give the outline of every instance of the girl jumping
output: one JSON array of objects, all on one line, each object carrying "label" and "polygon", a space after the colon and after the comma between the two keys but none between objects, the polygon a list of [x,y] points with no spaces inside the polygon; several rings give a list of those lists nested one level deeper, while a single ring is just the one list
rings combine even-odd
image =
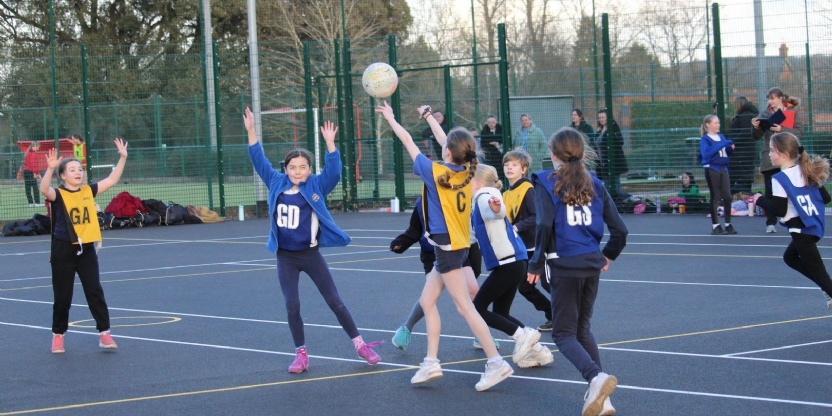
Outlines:
[{"label": "girl jumping", "polygon": [[312,174],[312,154],[304,149],[291,150],[285,157],[285,174],[273,168],[266,156],[256,134],[254,119],[251,110],[247,107],[244,116],[244,124],[248,134],[249,154],[255,170],[268,188],[268,203],[271,226],[267,248],[276,254],[278,277],[285,302],[290,330],[296,349],[296,357],[288,369],[289,373],[301,373],[308,370],[309,364],[301,315],[298,285],[300,272],[304,272],[311,278],[346,333],[352,340],[358,356],[371,365],[377,364],[382,358],[371,348],[379,343],[365,343],[349,311],[340,297],[326,261],[319,251],[319,247],[336,247],[349,245],[350,239],[335,223],[326,206],[325,197],[339,184],[342,165],[340,155],[334,143],[337,127],[328,120],[320,129],[327,148],[324,167],[320,175]]}]

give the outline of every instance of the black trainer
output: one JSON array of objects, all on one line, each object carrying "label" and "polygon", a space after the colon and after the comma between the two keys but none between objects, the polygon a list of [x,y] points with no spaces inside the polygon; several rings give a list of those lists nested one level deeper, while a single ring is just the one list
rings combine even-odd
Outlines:
[{"label": "black trainer", "polygon": [[546,322],[538,327],[538,331],[543,332],[552,331],[553,329],[553,323],[551,319]]},{"label": "black trainer", "polygon": [[737,234],[737,232],[733,227],[732,225],[728,225],[727,227],[726,225],[725,232],[727,234]]},{"label": "black trainer", "polygon": [[725,235],[728,233],[721,227],[723,226],[719,225],[717,227],[712,230],[711,234],[714,235]]}]

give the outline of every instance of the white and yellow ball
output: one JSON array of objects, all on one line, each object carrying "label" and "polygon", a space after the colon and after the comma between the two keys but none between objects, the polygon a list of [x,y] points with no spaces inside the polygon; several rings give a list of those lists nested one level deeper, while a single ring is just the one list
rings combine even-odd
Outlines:
[{"label": "white and yellow ball", "polygon": [[389,97],[395,92],[398,84],[398,77],[394,68],[383,62],[370,64],[365,70],[362,77],[362,84],[366,92],[371,96],[377,99],[381,99]]}]

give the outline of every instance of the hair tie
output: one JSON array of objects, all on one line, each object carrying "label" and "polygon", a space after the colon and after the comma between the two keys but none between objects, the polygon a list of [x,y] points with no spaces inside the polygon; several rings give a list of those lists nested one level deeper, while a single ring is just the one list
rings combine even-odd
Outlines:
[{"label": "hair tie", "polygon": [[576,157],[573,156],[566,159],[566,162],[575,162],[580,161],[580,159]]},{"label": "hair tie", "polygon": [[475,159],[476,159],[477,155],[475,151],[470,151],[470,150],[466,152],[465,156],[468,161]]},{"label": "hair tie", "polygon": [[804,147],[801,145],[799,145],[798,148],[798,152],[799,154],[803,154],[804,152]]}]

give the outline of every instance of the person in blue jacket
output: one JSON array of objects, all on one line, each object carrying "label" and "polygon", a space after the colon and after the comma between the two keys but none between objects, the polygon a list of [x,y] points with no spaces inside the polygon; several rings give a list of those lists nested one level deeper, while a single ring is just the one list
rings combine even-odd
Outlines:
[{"label": "person in blue jacket", "polygon": [[[698,160],[703,165],[705,178],[710,192],[711,200],[711,207],[712,235],[718,235],[733,234],[737,233],[731,223],[731,210],[732,196],[730,190],[730,179],[728,169],[729,159],[735,147],[733,142],[720,133],[720,120],[716,115],[710,114],[705,117],[701,128],[702,134],[700,141],[700,152]],[[720,202],[723,204],[725,229],[719,224],[718,209]]]},{"label": "person in blue jacket", "polygon": [[339,183],[342,166],[340,155],[335,145],[337,129],[331,121],[327,121],[320,129],[327,148],[322,174],[312,174],[312,154],[304,149],[292,149],[284,158],[285,174],[273,168],[266,156],[257,136],[252,112],[247,107],[244,116],[244,124],[248,134],[249,154],[255,170],[268,188],[268,209],[271,226],[266,248],[276,254],[278,277],[285,302],[290,330],[296,349],[296,358],[287,370],[291,373],[301,373],[308,370],[308,358],[301,315],[298,286],[300,272],[305,272],[312,280],[345,331],[352,340],[359,356],[371,365],[377,364],[382,358],[371,349],[379,342],[365,343],[349,311],[340,297],[328,266],[318,247],[347,246],[351,238],[338,228],[327,208],[325,198]]},{"label": "person in blue jacket", "polygon": [[[608,397],[617,388],[617,378],[602,371],[599,351],[590,324],[599,285],[600,273],[609,270],[611,260],[615,260],[625,247],[628,230],[618,213],[614,201],[600,180],[589,173],[585,166],[596,158],[595,154],[586,144],[582,134],[571,127],[565,127],[554,134],[548,144],[555,169],[533,173],[537,217],[535,243],[536,249],[528,267],[528,281],[535,284],[544,272],[550,282],[553,311],[553,339],[562,353],[580,372],[589,385],[582,412],[583,416],[610,415],[616,413]],[[599,248],[604,234],[605,223],[610,235],[604,249]]]},{"label": "person in blue jacket", "polygon": [[825,234],[825,207],[832,199],[822,183],[829,177],[829,161],[817,155],[809,155],[794,134],[787,132],[780,132],[771,136],[769,155],[773,166],[780,170],[772,176],[772,197],[768,198],[758,194],[753,198],[767,213],[772,212],[788,230],[792,239],[782,257],[786,264],[811,280],[820,287],[825,296],[827,308],[832,309],[832,281],[816,244]]}]

